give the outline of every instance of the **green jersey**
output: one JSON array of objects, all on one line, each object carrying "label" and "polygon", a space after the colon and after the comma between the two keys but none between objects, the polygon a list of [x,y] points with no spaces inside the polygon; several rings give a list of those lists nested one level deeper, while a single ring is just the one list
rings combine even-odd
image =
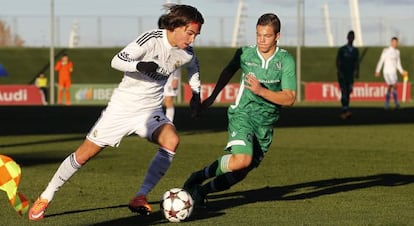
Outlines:
[{"label": "green jersey", "polygon": [[234,67],[238,67],[242,69],[242,74],[240,84],[240,88],[234,104],[229,107],[228,113],[229,119],[234,115],[242,114],[252,121],[255,126],[271,126],[278,120],[280,107],[279,105],[272,103],[261,97],[255,94],[245,87],[245,76],[248,74],[253,74],[260,82],[264,87],[272,91],[293,90],[295,91],[297,87],[296,81],[295,64],[293,57],[284,49],[277,48],[274,54],[267,60],[262,57],[259,53],[256,46],[251,46],[247,47],[243,47],[238,49],[229,66]]}]

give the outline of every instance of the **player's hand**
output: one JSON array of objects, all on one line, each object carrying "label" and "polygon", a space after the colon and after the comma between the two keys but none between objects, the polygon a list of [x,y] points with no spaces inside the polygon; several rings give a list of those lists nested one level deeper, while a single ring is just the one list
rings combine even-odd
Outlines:
[{"label": "player's hand", "polygon": [[380,73],[379,72],[375,72],[375,77],[379,77],[380,75]]},{"label": "player's hand", "polygon": [[254,94],[259,95],[264,88],[257,78],[252,74],[247,74],[245,78],[246,85],[245,87],[253,92]]},{"label": "player's hand", "polygon": [[404,70],[402,74],[403,78],[404,77],[408,76],[408,72]]},{"label": "player's hand", "polygon": [[198,118],[200,116],[201,110],[201,101],[200,94],[194,93],[190,101],[190,105],[191,117],[194,118]]},{"label": "player's hand", "polygon": [[138,62],[138,64],[136,66],[137,70],[144,73],[151,73],[156,72],[156,71],[159,67],[160,66],[156,63],[151,61],[152,62],[147,62],[141,61],[143,62]]}]

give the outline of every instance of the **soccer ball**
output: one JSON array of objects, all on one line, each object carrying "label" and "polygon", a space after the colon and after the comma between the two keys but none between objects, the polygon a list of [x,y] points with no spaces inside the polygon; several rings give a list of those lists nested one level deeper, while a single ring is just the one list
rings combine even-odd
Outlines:
[{"label": "soccer ball", "polygon": [[163,211],[165,218],[171,222],[179,222],[184,220],[190,217],[193,210],[194,202],[191,196],[188,192],[181,188],[172,188],[164,193],[162,197],[161,204],[161,210]]}]

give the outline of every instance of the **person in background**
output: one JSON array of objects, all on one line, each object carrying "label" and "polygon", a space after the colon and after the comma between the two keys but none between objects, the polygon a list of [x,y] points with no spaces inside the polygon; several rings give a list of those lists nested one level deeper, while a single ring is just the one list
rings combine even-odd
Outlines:
[{"label": "person in background", "polygon": [[391,41],[391,45],[387,48],[383,49],[379,60],[376,67],[375,74],[376,78],[380,76],[380,72],[383,66],[383,76],[388,88],[387,87],[387,92],[385,98],[385,103],[384,108],[389,110],[390,106],[390,100],[392,94],[395,106],[397,109],[401,106],[398,101],[397,86],[398,79],[397,72],[397,69],[402,76],[408,76],[408,73],[402,67],[400,57],[400,52],[398,49],[398,37],[392,37]]},{"label": "person in background", "polygon": [[64,54],[61,59],[56,63],[55,67],[55,71],[59,72],[58,73],[58,99],[57,103],[62,105],[62,100],[64,93],[65,95],[65,102],[66,106],[71,104],[70,96],[71,78],[73,70],[73,62],[69,60],[68,54]]},{"label": "person in background", "polygon": [[341,102],[342,108],[340,118],[345,119],[350,118],[352,114],[349,108],[350,100],[350,96],[353,90],[354,78],[359,79],[359,52],[357,48],[353,46],[353,42],[355,38],[354,31],[350,30],[347,35],[347,44],[339,48],[336,59],[337,74],[337,78],[341,91]]},{"label": "person in background", "polygon": [[39,88],[42,94],[43,98],[43,104],[46,105],[47,105],[48,101],[48,79],[46,78],[44,73],[40,73],[36,79],[35,81],[35,85]]}]

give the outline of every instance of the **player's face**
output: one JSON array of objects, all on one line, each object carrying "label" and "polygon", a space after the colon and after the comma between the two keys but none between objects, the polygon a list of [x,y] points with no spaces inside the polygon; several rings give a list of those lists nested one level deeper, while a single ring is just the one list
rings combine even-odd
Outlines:
[{"label": "player's face", "polygon": [[392,39],[391,44],[391,45],[393,48],[397,48],[398,46],[398,40],[394,39]]},{"label": "player's face", "polygon": [[68,56],[63,56],[62,59],[62,63],[67,63],[68,61]]},{"label": "player's face", "polygon": [[188,25],[176,28],[172,31],[172,37],[170,41],[172,45],[181,49],[185,49],[195,41],[196,36],[200,34],[201,26],[201,24],[197,23],[190,23]]},{"label": "player's face", "polygon": [[348,42],[352,43],[354,41],[355,37],[356,36],[352,33],[349,33],[347,37],[348,41]]},{"label": "player's face", "polygon": [[280,33],[275,33],[273,27],[268,25],[257,25],[256,28],[256,38],[258,50],[262,53],[267,54],[267,53],[272,54],[275,50],[277,45],[277,41],[280,37]]}]

